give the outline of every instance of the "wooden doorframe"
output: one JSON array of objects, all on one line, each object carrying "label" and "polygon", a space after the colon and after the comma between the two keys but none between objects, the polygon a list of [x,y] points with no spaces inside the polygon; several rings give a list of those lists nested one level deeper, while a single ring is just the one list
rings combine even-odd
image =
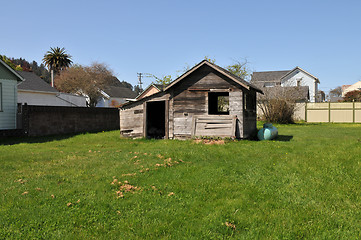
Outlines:
[{"label": "wooden doorframe", "polygon": [[147,104],[153,102],[164,102],[165,106],[165,113],[164,111],[165,119],[165,135],[164,137],[165,139],[169,139],[169,100],[158,100],[154,101],[148,101],[143,103],[143,137],[146,138],[147,138]]},{"label": "wooden doorframe", "polygon": [[169,100],[165,100],[165,139],[169,139]]}]

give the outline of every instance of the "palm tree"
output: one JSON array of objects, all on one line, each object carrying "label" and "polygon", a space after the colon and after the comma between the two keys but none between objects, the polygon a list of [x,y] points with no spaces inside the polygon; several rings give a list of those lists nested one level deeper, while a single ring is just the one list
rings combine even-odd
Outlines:
[{"label": "palm tree", "polygon": [[47,66],[50,71],[51,69],[51,84],[53,88],[54,86],[54,70],[56,75],[57,74],[62,70],[68,68],[72,63],[71,57],[70,55],[66,53],[65,48],[61,48],[57,47],[53,48],[51,46],[51,50],[46,52],[43,59],[43,63]]}]

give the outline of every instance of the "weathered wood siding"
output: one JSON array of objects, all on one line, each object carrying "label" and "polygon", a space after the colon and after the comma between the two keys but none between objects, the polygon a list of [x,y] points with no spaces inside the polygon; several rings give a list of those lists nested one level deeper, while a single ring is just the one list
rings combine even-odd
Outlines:
[{"label": "weathered wood siding", "polygon": [[[120,132],[122,136],[129,137],[144,137],[145,135],[144,130],[145,132],[145,115],[146,111],[145,106],[146,102],[157,101],[169,101],[169,94],[164,93],[159,93],[154,95],[154,97],[149,97],[136,102],[129,105],[125,107],[120,109],[119,113],[120,119]],[[169,114],[168,121],[170,127],[171,123],[173,126],[173,119]],[[169,113],[172,112],[169,109]],[[168,129],[166,125],[166,131]]]},{"label": "weathered wood siding", "polygon": [[193,116],[192,132],[192,136],[208,136],[229,137],[235,137],[236,116],[229,115],[217,116],[213,116],[215,115],[211,116]]},{"label": "weathered wood siding", "polygon": [[123,136],[130,137],[142,137],[143,135],[143,123],[144,113],[143,104],[139,104],[129,109],[121,109],[120,112],[120,132]]},{"label": "weathered wood siding", "polygon": [[[174,89],[172,93],[173,105],[174,133],[173,138],[190,138],[192,134],[192,124],[194,116],[208,116],[208,93],[211,91],[225,91],[230,93],[230,99],[233,95],[232,102],[232,108],[230,100],[230,107],[234,110],[230,111],[230,115],[236,115],[242,118],[242,102],[240,86],[213,69],[207,66],[203,66],[185,79],[174,86]],[[238,92],[238,94],[233,94],[234,92]],[[241,128],[244,126],[240,125],[238,126]]]},{"label": "weathered wood siding", "polygon": [[243,134],[242,138],[250,138],[257,130],[257,117],[256,106],[257,108],[256,99],[256,92],[252,91],[244,91],[245,95],[243,99],[246,98],[246,107],[244,103],[243,106],[243,110],[244,108],[243,115]]},{"label": "weathered wood siding", "polygon": [[237,117],[236,124],[236,138],[243,138],[243,94],[240,88],[229,93],[229,99],[230,115],[233,115]]},{"label": "weathered wood siding", "polygon": [[16,125],[17,103],[17,81],[15,80],[0,79],[0,92],[1,90],[0,97],[0,130],[11,129],[16,129]]},{"label": "weathered wood siding", "polygon": [[[191,138],[195,134],[204,134],[201,132],[196,132],[192,131],[195,117],[210,117],[217,118],[234,116],[237,118],[233,127],[236,138],[248,138],[256,129],[256,109],[247,109],[247,113],[244,112],[245,103],[244,105],[245,92],[249,98],[255,100],[256,92],[253,90],[250,91],[208,65],[203,65],[164,92],[160,92],[125,106],[120,111],[120,130],[122,135],[133,137],[145,136],[146,127],[146,110],[147,102],[156,101],[166,101],[166,119],[165,123],[166,137],[173,139]],[[228,92],[229,100],[229,115],[223,115],[209,114],[209,101],[208,97],[210,92],[220,93]],[[218,127],[225,128],[222,130],[218,129],[209,134],[211,128],[216,129],[214,125],[205,123],[201,123],[200,131],[205,130],[208,134],[214,136],[223,135],[225,129],[230,129],[229,123],[219,123]]]}]

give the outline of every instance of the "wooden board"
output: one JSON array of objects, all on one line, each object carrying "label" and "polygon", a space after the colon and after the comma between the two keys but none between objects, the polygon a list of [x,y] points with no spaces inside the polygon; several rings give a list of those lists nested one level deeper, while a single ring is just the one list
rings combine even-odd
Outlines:
[{"label": "wooden board", "polygon": [[192,136],[208,136],[229,137],[235,137],[235,130],[237,117],[232,115],[230,116],[231,115],[224,116],[217,115],[213,116],[194,116],[193,118],[192,129]]}]

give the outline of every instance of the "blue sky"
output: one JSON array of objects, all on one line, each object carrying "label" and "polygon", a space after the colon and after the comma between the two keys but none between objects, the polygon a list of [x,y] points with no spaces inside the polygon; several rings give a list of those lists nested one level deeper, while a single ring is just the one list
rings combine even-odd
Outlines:
[{"label": "blue sky", "polygon": [[[10,0],[1,3],[3,21],[0,40],[0,53],[9,57],[22,58],[40,63],[46,51],[53,47],[65,47],[75,63],[87,65],[94,61],[106,63],[120,80],[124,80],[133,84],[137,84],[137,72],[150,73],[160,76],[167,75],[175,76],[187,65],[194,65],[207,56],[216,60],[216,64],[223,66],[231,64],[233,60],[248,58],[250,69],[257,71],[286,70],[299,66],[319,78],[321,82],[320,89],[326,91],[340,85],[353,83],[361,79],[361,1],[325,1],[319,0],[307,1],[229,1],[165,0],[141,1],[85,0],[39,1],[29,1]],[[144,79],[145,85],[149,84],[153,79]]]}]

